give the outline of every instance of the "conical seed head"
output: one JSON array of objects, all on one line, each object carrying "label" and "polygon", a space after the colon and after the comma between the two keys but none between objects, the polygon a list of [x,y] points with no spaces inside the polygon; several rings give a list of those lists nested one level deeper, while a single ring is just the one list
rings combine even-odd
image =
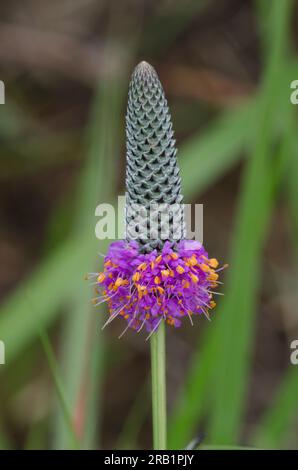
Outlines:
[{"label": "conical seed head", "polygon": [[155,248],[161,249],[166,240],[176,242],[185,237],[184,209],[183,209],[180,178],[170,113],[161,83],[154,68],[146,62],[141,62],[135,69],[132,75],[129,89],[126,122],[127,150],[126,191],[126,239],[137,239],[143,252],[148,252]]}]

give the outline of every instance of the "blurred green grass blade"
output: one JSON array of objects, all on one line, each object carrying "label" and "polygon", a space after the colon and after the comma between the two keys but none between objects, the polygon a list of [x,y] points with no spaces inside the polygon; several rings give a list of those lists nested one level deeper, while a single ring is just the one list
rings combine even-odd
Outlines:
[{"label": "blurred green grass blade", "polygon": [[[98,449],[100,445],[100,435],[101,429],[99,421],[100,417],[100,412],[102,409],[102,390],[101,383],[105,368],[105,356],[102,345],[102,341],[99,341],[98,334],[98,329],[94,328],[94,337],[92,353],[90,359],[88,373],[89,371],[88,389],[86,395],[86,407],[85,430],[83,438],[83,449]],[[103,315],[102,308],[98,315]]]},{"label": "blurred green grass blade", "polygon": [[261,255],[268,222],[273,203],[272,181],[270,175],[270,158],[271,138],[273,126],[273,117],[277,109],[276,102],[276,97],[278,90],[278,71],[283,65],[283,54],[288,23],[290,2],[279,2],[275,0],[272,4],[272,15],[276,29],[264,82],[263,93],[261,97],[263,104],[259,114],[259,133],[256,145],[252,158],[248,161],[243,183],[234,238],[229,280],[226,290],[226,296],[218,312],[220,329],[218,337],[218,347],[217,372],[214,387],[214,401],[211,412],[210,433],[210,439],[221,444],[230,444],[236,442],[239,434],[245,404],[247,381],[249,372],[256,306],[257,289],[259,280]]},{"label": "blurred green grass blade", "polygon": [[[290,215],[291,221],[291,228],[294,248],[296,253],[296,257],[298,258],[298,183],[297,185],[298,177],[298,142],[296,142],[296,146],[295,150],[293,154],[292,164],[289,173],[289,182],[287,194],[287,200],[289,208]],[[295,123],[297,127],[297,114],[295,114]],[[298,68],[297,70],[297,77],[298,75]]]},{"label": "blurred green grass blade", "polygon": [[[252,443],[258,446],[262,446],[268,448],[281,448],[284,444],[286,439],[291,433],[291,426],[297,418],[298,375],[295,367],[290,365],[278,389],[274,394],[274,398],[261,420],[252,438]],[[294,106],[291,115],[291,121],[288,125],[289,132],[288,141],[292,158],[289,167],[287,175],[288,191],[288,203],[290,207],[292,224],[294,246],[297,256],[298,252],[298,188],[297,184],[298,178],[297,137],[296,138],[297,118],[297,114],[294,114]]]},{"label": "blurred green grass blade", "polygon": [[257,111],[257,106],[253,99],[251,102],[243,104],[238,108],[226,112],[215,120],[207,129],[197,136],[191,138],[183,145],[179,154],[179,161],[181,169],[183,191],[186,198],[190,198],[208,187],[236,163],[240,159],[242,151],[250,144],[254,137],[255,133],[255,118]]},{"label": "blurred green grass blade", "polygon": [[[81,268],[81,273],[95,270],[94,265],[99,263],[97,251],[105,252],[107,243],[99,243],[94,234],[95,220],[94,213],[96,206],[100,203],[111,202],[115,185],[116,167],[120,152],[119,145],[119,122],[123,98],[123,88],[117,76],[117,80],[112,79],[101,82],[95,97],[90,123],[87,130],[89,147],[86,168],[82,175],[79,187],[79,194],[75,230],[79,232],[85,226],[90,226],[90,238],[85,248],[85,261]],[[85,447],[92,448],[95,444],[96,437],[90,431],[96,431],[96,413],[89,408],[90,400],[95,405],[93,397],[99,393],[100,372],[102,368],[99,361],[99,367],[92,377],[86,371],[90,370],[90,365],[93,360],[92,355],[96,353],[99,357],[103,356],[103,334],[96,329],[97,322],[96,315],[104,309],[94,309],[91,304],[90,289],[83,281],[70,300],[69,307],[69,312],[66,318],[62,336],[63,348],[62,352],[63,374],[67,389],[67,397],[71,408],[77,417],[77,422]],[[55,448],[67,448],[67,430],[61,413],[57,418],[55,429]],[[88,417],[86,410],[91,410]]]},{"label": "blurred green grass blade", "polygon": [[130,449],[137,449],[137,439],[140,432],[141,428],[144,423],[147,416],[148,416],[151,404],[150,397],[150,381],[151,377],[147,377],[144,383],[141,387],[137,394],[133,404],[129,410],[116,444],[115,449],[121,450]]},{"label": "blurred green grass blade", "polygon": [[216,338],[214,330],[215,326],[213,321],[208,327],[208,331],[205,335],[202,342],[198,345],[192,358],[190,367],[185,382],[176,402],[170,420],[168,428],[168,449],[183,449],[196,433],[195,425],[196,427],[198,420],[203,414],[206,406],[207,398],[210,394],[209,390],[212,371],[215,366],[216,346]]},{"label": "blurred green grass blade", "polygon": [[[190,139],[182,148],[180,152],[180,162],[184,195],[189,199],[208,187],[219,177],[232,167],[241,156],[241,151],[247,148],[253,140],[256,132],[255,127],[255,117],[257,110],[257,105],[254,100],[245,104],[234,110],[228,111],[215,120],[205,132],[198,136]],[[179,397],[171,418],[168,433],[169,448],[179,449],[192,437],[191,433],[197,417],[203,412],[204,401],[197,400],[197,396],[203,396],[206,389],[211,372],[215,346],[214,340],[208,337],[202,353],[200,348],[193,359],[187,380],[182,392]],[[213,323],[209,328],[214,328]]]},{"label": "blurred green grass blade", "polygon": [[297,405],[298,389],[298,379],[297,368],[294,366],[290,366],[284,378],[280,387],[275,395],[274,399],[261,421],[252,439],[252,443],[259,447],[276,449],[283,447],[285,440],[291,433],[292,427],[298,415]]},{"label": "blurred green grass blade", "polygon": [[[66,327],[70,324],[67,322],[63,325],[61,334],[62,344],[61,352],[59,353],[61,365],[66,398],[74,424],[76,432],[81,442],[83,441],[82,420],[85,419],[85,401],[82,397],[82,393],[85,393],[85,387],[81,388],[82,373],[84,379],[88,382],[89,378],[84,373],[90,346],[87,341],[89,331],[88,327],[91,321],[91,312],[88,307],[90,302],[90,297],[86,291],[79,300],[76,294],[83,291],[78,285],[74,298],[77,302],[76,306],[68,311],[66,320],[71,321],[69,316],[73,314],[71,329],[66,331]],[[53,441],[52,446],[55,449],[69,449],[69,436],[67,423],[65,420],[65,415],[58,407],[54,423]],[[72,353],[71,361],[66,362],[65,357],[69,357]],[[72,347],[74,342],[77,344],[77,348]],[[79,314],[83,315],[80,318]]]},{"label": "blurred green grass blade", "polygon": [[[248,240],[245,249],[242,253],[242,257],[238,256],[241,252],[234,249],[239,258],[237,265],[237,258],[233,258],[235,277],[231,277],[228,286],[230,290],[219,311],[220,319],[217,332],[219,348],[216,355],[221,358],[215,362],[218,368],[217,379],[213,384],[215,388],[215,400],[211,412],[212,417],[210,435],[212,439],[222,443],[228,443],[235,442],[239,434],[246,396],[247,380],[249,372],[251,347],[253,342],[253,326],[256,310],[256,296],[259,277],[259,262],[269,217],[273,207],[274,196],[282,175],[278,179],[274,166],[263,181],[263,192],[262,201],[258,197],[258,217],[254,220],[253,216],[247,219],[247,223],[242,219],[243,229],[248,229],[249,221],[255,228],[258,219],[258,228],[255,229],[253,242]],[[288,142],[285,141],[278,156],[277,165],[283,168],[285,161],[284,153],[288,156]],[[246,268],[241,270],[241,277],[236,275],[236,268],[241,269],[241,259]],[[222,366],[225,372],[229,369],[229,375],[223,373]],[[244,234],[239,239],[244,240]],[[219,387],[223,394],[220,396]],[[249,212],[252,216],[253,208]]]},{"label": "blurred green grass blade", "polygon": [[[29,278],[23,283],[19,287],[2,305],[0,317],[0,334],[6,346],[6,351],[7,363],[10,364],[19,353],[32,341],[38,336],[38,324],[47,325],[58,315],[60,307],[82,280],[81,276],[74,276],[74,273],[78,273],[84,259],[84,253],[80,250],[85,241],[87,235],[85,231],[78,237],[74,237],[65,242],[53,254],[46,258]],[[33,311],[30,304],[34,305],[34,311]],[[65,281],[71,279],[71,283]]]},{"label": "blurred green grass blade", "polygon": [[[242,358],[238,364],[235,357],[236,371],[240,369],[240,374],[235,377],[244,379],[238,383],[234,380],[234,388],[237,396],[235,402],[238,408],[235,414],[226,420],[230,429],[237,428],[244,397],[239,398],[238,393],[245,392],[243,387],[247,374],[247,370],[241,369],[243,362],[247,364],[247,348],[252,332],[252,318],[247,317],[253,305],[252,298],[255,294],[256,285],[253,272],[257,276],[260,259],[260,252],[272,203],[272,192],[276,185],[284,165],[284,157],[280,158],[277,165],[281,172],[276,172],[274,166],[272,174],[267,181],[266,174],[265,157],[268,153],[271,122],[273,118],[278,121],[278,126],[284,129],[285,115],[289,111],[288,88],[289,71],[290,67],[281,67],[279,77],[280,89],[276,89],[276,78],[278,69],[275,51],[273,59],[270,64],[269,85],[266,90],[266,99],[262,96],[257,96],[258,108],[258,113],[251,115],[259,134],[257,143],[259,147],[254,151],[253,165],[246,178],[248,187],[242,201],[236,233],[237,257],[234,252],[233,259],[238,258],[238,262],[232,261],[234,274],[233,279],[234,290],[232,306],[236,320],[231,321],[227,308],[217,311],[214,323],[210,325],[203,343],[199,345],[184,386],[174,410],[169,428],[169,440],[170,448],[182,448],[193,436],[195,427],[200,417],[207,412],[207,404],[211,402],[213,389],[220,395],[220,410],[217,404],[216,412],[221,416],[221,423],[225,423],[223,415],[225,410],[229,413],[233,413],[234,401],[229,395],[229,385],[233,375],[225,372],[230,369],[229,359],[234,358],[235,354],[242,353]],[[232,347],[228,351],[227,363],[222,364],[222,356],[224,349],[222,345],[223,336],[230,339]],[[222,374],[221,378],[225,385],[225,392],[222,392],[221,385],[212,383],[210,379],[211,375],[221,374],[222,369]],[[280,113],[274,113],[271,108],[277,95]],[[239,321],[242,327],[242,337],[239,345],[235,332],[238,334]],[[242,310],[241,306],[244,302],[247,314],[246,319],[242,321]],[[251,295],[247,296],[246,283],[249,279]],[[250,238],[251,227],[255,227],[254,240]],[[260,111],[262,111],[263,124],[260,129]],[[246,255],[248,249],[256,263],[252,263],[252,257]],[[237,291],[238,287],[243,294],[238,299]],[[254,216],[255,207],[259,215],[255,221]],[[229,289],[225,288],[225,296],[230,296]],[[267,182],[263,188],[264,178]],[[256,199],[260,194],[262,200]],[[226,325],[221,322],[221,316],[223,323],[227,319]],[[237,318],[238,310],[241,312]],[[217,426],[218,420],[215,425],[215,431]],[[277,47],[280,49],[280,41]],[[242,275],[245,268],[245,276]],[[272,83],[271,77],[275,78]]]},{"label": "blurred green grass blade", "polygon": [[[221,313],[217,315],[212,323],[207,325],[208,329],[205,334],[202,341],[198,345],[196,352],[192,359],[190,368],[184,385],[174,409],[169,428],[169,442],[170,448],[178,449],[183,447],[192,437],[195,432],[194,429],[198,421],[207,411],[207,407],[210,407],[210,399],[214,385],[211,380],[212,375],[217,374],[218,368],[217,359],[222,351],[218,349],[219,335],[222,335],[221,326],[219,321]],[[268,175],[272,191],[276,191],[289,166],[289,160],[291,157],[291,142],[287,133],[282,147]],[[226,374],[226,379],[230,381],[230,374]],[[284,121],[287,121],[284,114]]]},{"label": "blurred green grass blade", "polygon": [[42,330],[40,330],[40,338],[43,349],[46,356],[47,362],[52,375],[55,387],[59,400],[64,417],[65,422],[67,423],[69,439],[72,444],[73,449],[79,449],[80,445],[74,429],[73,422],[66,398],[61,377],[55,357],[48,337],[46,333]]}]

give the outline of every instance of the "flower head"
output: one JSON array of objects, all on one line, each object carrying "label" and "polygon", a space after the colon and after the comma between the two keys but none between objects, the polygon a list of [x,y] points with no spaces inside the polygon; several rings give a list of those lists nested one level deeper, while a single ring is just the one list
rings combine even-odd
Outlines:
[{"label": "flower head", "polygon": [[[180,178],[170,114],[161,84],[153,67],[142,61],[134,71],[130,86],[126,121],[127,137],[126,208],[126,239],[112,243],[104,260],[104,270],[99,273],[94,273],[96,294],[95,304],[107,302],[110,314],[107,324],[117,317],[125,318],[128,327],[138,331],[145,328],[150,334],[156,330],[162,321],[175,327],[179,327],[183,318],[187,316],[192,324],[194,315],[205,315],[209,320],[209,311],[215,306],[213,289],[217,287],[218,283],[218,262],[215,258],[210,258],[202,245],[197,241],[185,239],[185,227],[183,201],[180,185]],[[166,239],[160,236],[163,226],[157,210],[148,220],[148,211],[153,203],[171,205],[171,212],[168,218],[168,233]],[[136,204],[145,210],[139,215],[137,228],[133,223]],[[152,220],[156,227],[156,236],[152,238],[151,226]]]},{"label": "flower head", "polygon": [[201,244],[195,241],[180,241],[174,250],[171,242],[166,242],[161,251],[154,250],[149,253],[141,253],[136,242],[118,241],[111,244],[105,259],[103,272],[99,273],[96,280],[98,293],[103,293],[96,301],[105,300],[109,306],[110,316],[108,323],[118,316],[123,317],[127,322],[128,326],[138,331],[145,327],[148,332],[154,331],[163,319],[171,326],[179,327],[183,318],[188,317],[192,323],[192,316],[203,314],[209,319],[208,311],[215,306],[212,289],[218,286],[218,263],[216,259],[209,259],[207,253]]}]

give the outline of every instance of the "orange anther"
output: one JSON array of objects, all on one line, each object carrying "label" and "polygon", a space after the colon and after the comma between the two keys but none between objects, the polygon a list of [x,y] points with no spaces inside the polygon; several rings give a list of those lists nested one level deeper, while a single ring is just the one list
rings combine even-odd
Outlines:
[{"label": "orange anther", "polygon": [[162,270],[161,273],[163,277],[168,277],[170,275],[170,271],[168,270]]},{"label": "orange anther", "polygon": [[195,256],[196,255],[192,255],[189,259],[189,262],[191,266],[194,266],[198,264],[198,262]]},{"label": "orange anther", "polygon": [[219,263],[217,259],[213,258],[212,258],[210,259],[209,260],[209,264],[212,268],[216,269],[218,267]]},{"label": "orange anther", "polygon": [[181,274],[182,274],[186,271],[185,270],[182,266],[178,265],[176,269],[177,272]]},{"label": "orange anther", "polygon": [[196,283],[197,283],[199,279],[198,276],[194,275],[196,274],[191,273],[190,276],[193,282]]},{"label": "orange anther", "polygon": [[219,277],[217,273],[213,272],[208,276],[208,279],[212,281],[216,281],[218,278]]},{"label": "orange anther", "polygon": [[206,272],[210,271],[210,270],[209,266],[203,263],[199,265],[202,271]]},{"label": "orange anther", "polygon": [[132,276],[132,280],[135,282],[138,282],[139,281],[141,276],[139,272],[137,272]]},{"label": "orange anther", "polygon": [[190,286],[189,282],[185,280],[183,280],[182,283],[183,288],[189,288]]},{"label": "orange anther", "polygon": [[137,268],[137,270],[142,270],[142,271],[146,269],[147,265],[145,262],[141,263]]},{"label": "orange anther", "polygon": [[115,287],[118,287],[122,285],[124,281],[123,279],[119,277],[115,282]]},{"label": "orange anther", "polygon": [[101,283],[105,280],[105,276],[106,277],[104,273],[100,273],[97,279],[98,282]]}]

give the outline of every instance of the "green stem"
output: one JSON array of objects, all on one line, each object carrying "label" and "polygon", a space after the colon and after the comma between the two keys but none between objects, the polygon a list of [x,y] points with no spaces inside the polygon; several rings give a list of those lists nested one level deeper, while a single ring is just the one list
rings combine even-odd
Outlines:
[{"label": "green stem", "polygon": [[162,322],[156,332],[151,337],[151,363],[152,385],[152,396],[153,438],[154,450],[166,450],[167,432],[166,405],[166,384],[165,351],[165,323]]}]

